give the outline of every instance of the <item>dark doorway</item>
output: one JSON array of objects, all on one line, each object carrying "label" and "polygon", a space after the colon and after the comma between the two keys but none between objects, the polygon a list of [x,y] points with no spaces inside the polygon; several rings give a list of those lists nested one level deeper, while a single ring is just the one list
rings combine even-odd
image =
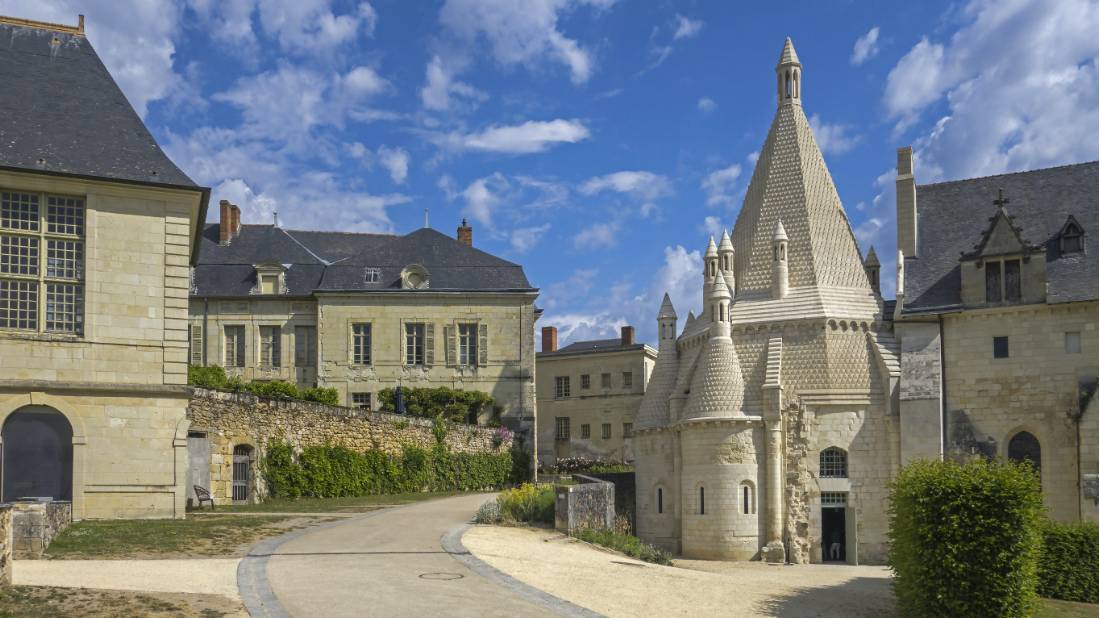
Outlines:
[{"label": "dark doorway", "polygon": [[233,469],[232,498],[235,503],[247,503],[250,497],[251,479],[251,463],[252,447],[247,445],[239,445],[234,448],[233,455]]},{"label": "dark doorway", "polygon": [[26,497],[44,497],[67,501],[72,499],[72,464],[73,454],[71,425],[60,412],[45,406],[27,406],[11,414],[4,424],[2,431],[2,500],[6,502]]},{"label": "dark doorway", "polygon": [[842,507],[832,507],[824,506],[822,510],[822,528],[823,538],[822,542],[823,562],[846,562],[846,536],[845,515],[846,509]]}]

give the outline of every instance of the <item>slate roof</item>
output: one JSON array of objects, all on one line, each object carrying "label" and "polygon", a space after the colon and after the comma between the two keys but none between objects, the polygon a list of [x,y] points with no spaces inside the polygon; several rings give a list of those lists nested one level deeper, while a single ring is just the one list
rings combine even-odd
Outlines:
[{"label": "slate roof", "polygon": [[[997,211],[992,202],[1001,188],[1009,201],[1006,209],[1029,243],[1045,248],[1048,288],[1047,303],[1059,303],[1098,299],[1098,236],[1098,162],[1091,162],[1038,170],[917,186],[918,234],[918,257],[905,259],[903,313],[949,311],[961,309],[961,254],[971,252],[983,237]],[[1061,255],[1058,235],[1071,214],[1084,229],[1085,252]]]},{"label": "slate roof", "polygon": [[[254,264],[272,262],[286,266],[287,297],[308,297],[319,292],[389,292],[418,293],[422,290],[406,290],[401,287],[400,274],[405,267],[415,263],[423,266],[429,273],[429,291],[536,291],[527,279],[521,266],[460,243],[455,239],[430,228],[423,228],[402,236],[379,234],[286,230],[269,225],[243,225],[239,234],[227,245],[219,245],[219,226],[215,222],[204,227],[192,295],[200,297],[245,297],[256,284]],[[364,274],[367,267],[381,269],[381,281],[366,284]]]},{"label": "slate roof", "polygon": [[199,188],[162,151],[97,55],[90,42],[82,35],[42,28],[0,23],[0,111],[0,167],[163,185]]},{"label": "slate roof", "polygon": [[637,343],[629,345],[623,345],[621,338],[595,340],[577,341],[552,352],[539,352],[537,356],[571,355],[575,354],[592,353],[615,352],[637,350],[650,347],[643,343]]}]

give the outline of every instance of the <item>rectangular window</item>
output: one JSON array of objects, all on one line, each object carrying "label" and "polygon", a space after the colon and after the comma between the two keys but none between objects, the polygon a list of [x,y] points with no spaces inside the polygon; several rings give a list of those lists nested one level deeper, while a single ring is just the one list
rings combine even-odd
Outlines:
[{"label": "rectangular window", "polygon": [[278,275],[261,275],[260,280],[260,293],[266,295],[278,294]]},{"label": "rectangular window", "polygon": [[612,434],[611,429],[611,423],[602,423],[602,438],[606,440],[607,439],[611,439]]},{"label": "rectangular window", "polygon": [[294,331],[295,347],[295,366],[300,367],[316,367],[317,352],[316,327],[312,326],[296,326]]},{"label": "rectangular window", "polygon": [[381,278],[381,268],[368,267],[364,269],[364,283],[376,283],[380,282]]},{"label": "rectangular window", "polygon": [[358,365],[370,365],[372,362],[371,346],[372,342],[372,325],[369,323],[357,323],[352,325],[352,363]]},{"label": "rectangular window", "polygon": [[1021,265],[1020,260],[1005,260],[1004,265],[1004,295],[1005,301],[1012,302],[1018,302],[1021,298]]},{"label": "rectangular window", "polygon": [[368,411],[372,410],[372,394],[368,392],[351,393],[352,407]]},{"label": "rectangular window", "polygon": [[590,388],[590,382],[591,382],[589,374],[583,374],[579,377],[581,377],[581,389],[586,390]]},{"label": "rectangular window", "polygon": [[202,324],[190,324],[190,364],[198,366],[203,365],[203,345],[204,341]]},{"label": "rectangular window", "polygon": [[1081,336],[1080,332],[1065,332],[1064,337],[1064,343],[1065,353],[1070,354],[1077,354],[1081,353]]},{"label": "rectangular window", "polygon": [[847,502],[847,492],[822,492],[821,497],[821,504],[824,506],[846,506]]},{"label": "rectangular window", "polygon": [[[7,191],[0,191],[0,328],[83,334],[84,294],[84,200],[80,198]],[[44,201],[46,205],[45,213],[41,207]]]},{"label": "rectangular window", "polygon": [[407,323],[405,326],[406,347],[405,352],[405,364],[408,366],[423,366],[425,363],[425,324],[421,323]]},{"label": "rectangular window", "polygon": [[567,376],[559,376],[555,378],[555,398],[565,398],[570,396],[570,378]]},{"label": "rectangular window", "polygon": [[260,342],[260,366],[264,368],[276,368],[281,367],[281,328],[278,326],[259,326]]},{"label": "rectangular window", "polygon": [[622,372],[623,384],[623,388],[628,389],[632,388],[633,382],[632,376],[632,372]]},{"label": "rectangular window", "polygon": [[992,261],[985,264],[986,286],[986,298],[987,302],[999,302],[1002,300],[1001,289],[1001,262],[997,261]]},{"label": "rectangular window", "polygon": [[633,423],[623,423],[623,437],[626,438],[632,437],[633,433]]},{"label": "rectangular window", "polygon": [[464,323],[458,325],[458,364],[462,366],[476,366],[478,363],[478,324],[474,323]]},{"label": "rectangular window", "polygon": [[555,439],[559,441],[566,441],[570,439],[570,417],[555,417]]},{"label": "rectangular window", "polygon": [[591,435],[590,424],[581,424],[581,439],[590,439]]},{"label": "rectangular window", "polygon": [[241,325],[224,327],[224,366],[229,367],[244,367],[245,363],[245,328]]},{"label": "rectangular window", "polygon": [[607,389],[611,388],[611,373],[601,373],[601,388]]},{"label": "rectangular window", "polygon": [[995,336],[993,339],[993,354],[994,358],[1009,358],[1009,338],[1006,336]]}]

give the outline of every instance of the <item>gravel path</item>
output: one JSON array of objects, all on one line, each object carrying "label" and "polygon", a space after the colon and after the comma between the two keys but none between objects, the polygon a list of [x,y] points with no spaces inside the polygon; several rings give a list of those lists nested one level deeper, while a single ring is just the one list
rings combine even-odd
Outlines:
[{"label": "gravel path", "polygon": [[463,544],[479,559],[527,584],[575,604],[609,616],[861,616],[881,618],[895,614],[888,570],[884,567],[816,565],[775,566],[754,562],[677,561],[677,567],[664,567],[641,562],[576,541],[555,532],[517,528],[479,526],[470,529],[462,538]]},{"label": "gravel path", "polygon": [[43,586],[158,592],[217,594],[239,602],[236,573],[240,558],[222,559],[121,560],[18,560],[13,562],[13,585]]}]

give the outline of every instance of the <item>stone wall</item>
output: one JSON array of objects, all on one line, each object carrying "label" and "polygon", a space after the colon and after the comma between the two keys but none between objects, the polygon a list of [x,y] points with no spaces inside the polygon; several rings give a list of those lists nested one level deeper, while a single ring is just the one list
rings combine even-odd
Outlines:
[{"label": "stone wall", "polygon": [[556,486],[555,521],[555,529],[570,532],[583,528],[600,529],[609,529],[613,527],[615,514],[615,489],[612,483],[581,475],[573,475],[581,484]]},{"label": "stone wall", "polygon": [[12,548],[14,557],[18,559],[40,559],[54,538],[72,522],[72,506],[70,502],[57,501],[55,502],[16,502],[12,504]]},{"label": "stone wall", "polygon": [[[297,451],[309,446],[338,445],[360,452],[376,448],[397,456],[404,446],[433,447],[436,442],[432,429],[432,420],[300,401],[285,401],[260,398],[247,393],[228,393],[195,388],[188,410],[191,436],[202,435],[209,445],[209,489],[216,501],[223,502],[232,500],[233,456],[235,447],[244,445],[252,448],[250,501],[262,499],[266,490],[258,464],[271,440],[287,440]],[[499,436],[497,429],[451,424],[445,440],[447,447],[454,453],[506,453],[513,444],[509,435]]]},{"label": "stone wall", "polygon": [[12,577],[12,506],[9,504],[0,504],[0,587],[11,585]]}]

